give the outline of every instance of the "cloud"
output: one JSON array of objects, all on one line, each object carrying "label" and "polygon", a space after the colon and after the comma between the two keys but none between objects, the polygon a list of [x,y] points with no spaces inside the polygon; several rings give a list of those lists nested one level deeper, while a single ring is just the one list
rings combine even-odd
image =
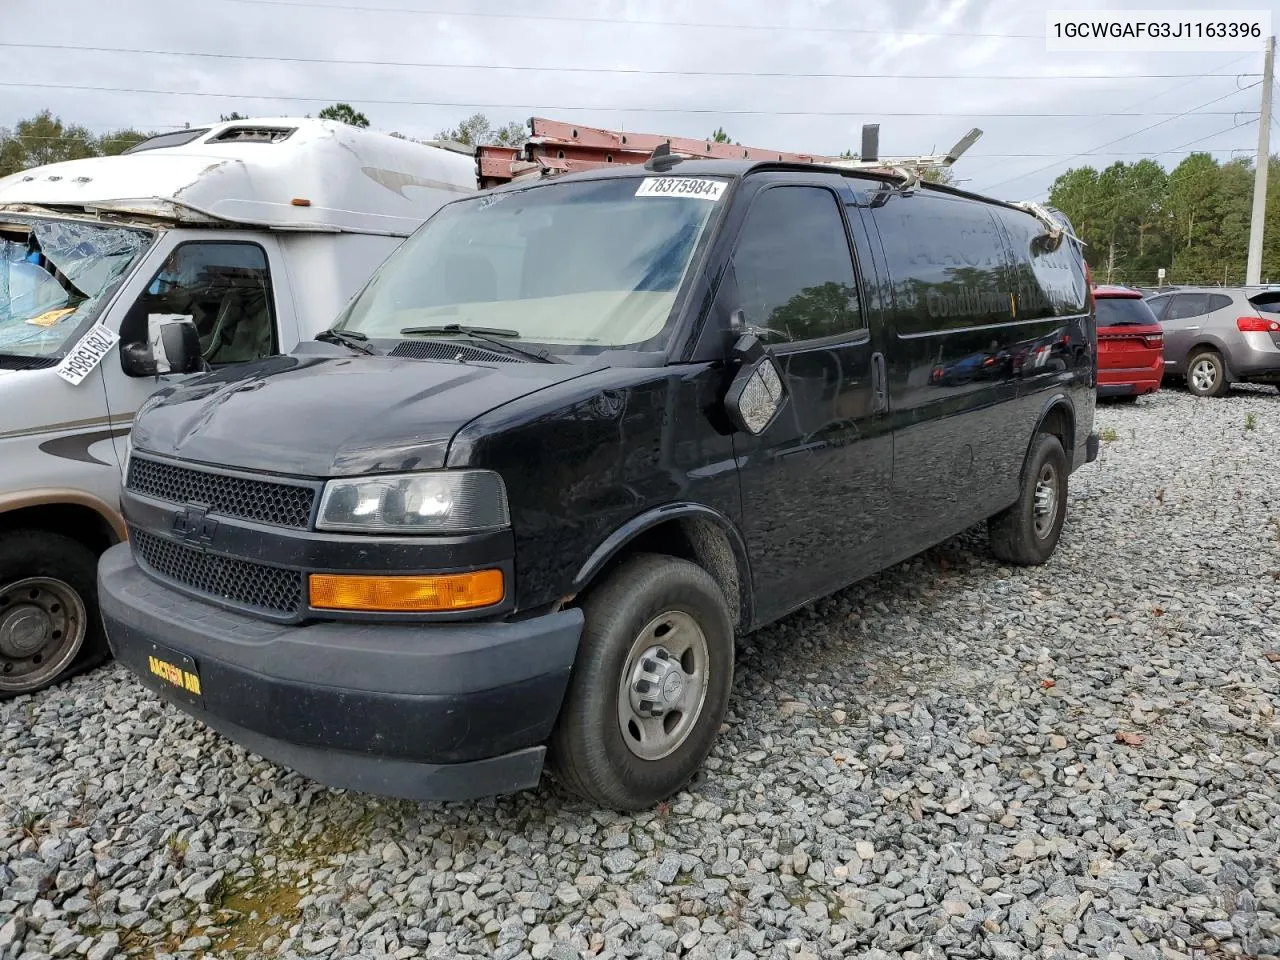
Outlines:
[{"label": "cloud", "polygon": [[[721,126],[745,145],[832,154],[856,146],[863,122],[881,122],[881,148],[888,154],[922,153],[946,147],[974,125],[986,133],[956,170],[972,187],[1018,197],[1041,193],[1067,165],[1045,166],[1155,122],[1138,116],[1055,119],[1046,114],[1186,110],[1235,89],[1235,71],[1259,71],[1262,56],[1210,54],[1131,54],[1048,55],[1042,38],[1048,3],[980,0],[928,0],[918,4],[800,0],[783,5],[755,0],[702,0],[696,5],[657,0],[610,0],[589,6],[564,0],[514,7],[491,0],[370,0],[368,8],[417,8],[418,12],[321,8],[323,2],[363,6],[355,0],[316,0],[316,7],[222,0],[163,6],[151,0],[67,0],[56,18],[37,5],[14,4],[4,11],[4,42],[83,45],[260,56],[484,65],[487,69],[308,63],[5,48],[5,82],[175,91],[163,94],[0,85],[0,127],[45,108],[98,131],[122,127],[161,128],[206,121],[233,110],[252,115],[313,114],[328,102],[344,99],[366,113],[377,128],[428,137],[479,109],[497,123],[537,114],[591,125],[697,137]],[[1139,151],[1165,150],[1230,127],[1233,117],[1189,115],[1075,162],[1104,164]],[[502,66],[581,66],[658,71],[874,74],[874,79],[513,71]],[[1179,74],[1225,70],[1229,75],[1198,80],[1144,79],[998,80],[991,76]],[[1200,148],[1250,147],[1256,137],[1256,125],[1206,138]],[[1257,90],[1230,97],[1214,109],[1257,111]],[[722,26],[655,26],[642,20],[697,22]],[[964,79],[894,79],[891,75],[925,73]],[[588,17],[616,22],[573,22],[520,17]],[[1033,36],[937,37],[944,32]],[[844,116],[796,116],[787,111],[849,113]],[[724,24],[775,25],[769,29],[732,29]],[[902,117],[905,112],[935,112],[948,116]],[[1040,114],[1022,119],[978,114]],[[1194,7],[1171,0],[1164,7]],[[1181,156],[1160,157],[1169,166]]]}]

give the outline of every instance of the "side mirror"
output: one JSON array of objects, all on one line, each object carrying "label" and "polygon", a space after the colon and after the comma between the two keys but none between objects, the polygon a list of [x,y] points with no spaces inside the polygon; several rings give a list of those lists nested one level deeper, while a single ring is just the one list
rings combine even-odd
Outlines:
[{"label": "side mirror", "polygon": [[120,353],[122,369],[127,376],[134,377],[150,377],[158,375],[157,365],[149,343],[143,342],[134,342],[127,344],[121,344]]},{"label": "side mirror", "polygon": [[754,336],[747,335],[740,338],[734,346],[733,353],[744,362],[730,385],[725,400],[726,411],[734,426],[754,436],[762,434],[774,420],[786,401],[785,386],[774,359]]},{"label": "side mirror", "polygon": [[149,319],[148,342],[138,342],[122,347],[121,354],[122,366],[127,375],[139,377],[173,373],[182,374],[200,372],[205,369],[197,328],[193,320],[186,316],[170,315],[152,315]]}]

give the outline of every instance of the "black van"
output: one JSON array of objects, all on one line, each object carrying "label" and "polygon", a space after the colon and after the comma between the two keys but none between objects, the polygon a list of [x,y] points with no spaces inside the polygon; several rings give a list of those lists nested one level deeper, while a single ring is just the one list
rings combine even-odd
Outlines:
[{"label": "black van", "polygon": [[[596,803],[622,809],[646,808],[687,784],[713,746],[730,696],[736,637],[986,520],[994,553],[1008,563],[1041,564],[1053,553],[1065,517],[1068,474],[1092,459],[1096,339],[1088,270],[1068,225],[987,199],[897,176],[813,166],[660,159],[510,187],[447,205],[391,257],[328,333],[288,354],[161,391],[137,413],[123,501],[131,540],[101,557],[100,598],[112,651],[154,690],[246,748],[332,786],[413,799],[469,798],[534,787],[546,758],[563,784]],[[170,367],[187,369],[187,346],[172,339]]]}]

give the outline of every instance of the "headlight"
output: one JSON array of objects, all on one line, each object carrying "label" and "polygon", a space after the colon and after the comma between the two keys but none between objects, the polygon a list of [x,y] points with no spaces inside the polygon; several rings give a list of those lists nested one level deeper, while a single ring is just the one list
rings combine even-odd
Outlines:
[{"label": "headlight", "polygon": [[498,474],[488,470],[461,470],[329,480],[325,486],[317,522],[317,529],[335,531],[408,533],[464,533],[509,527],[509,512],[504,482]]}]

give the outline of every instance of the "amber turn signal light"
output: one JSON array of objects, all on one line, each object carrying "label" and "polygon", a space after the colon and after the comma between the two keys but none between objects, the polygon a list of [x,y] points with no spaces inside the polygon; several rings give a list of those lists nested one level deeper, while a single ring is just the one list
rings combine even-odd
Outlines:
[{"label": "amber turn signal light", "polygon": [[503,572],[496,568],[462,573],[431,576],[380,576],[311,574],[309,578],[310,606],[317,609],[378,612],[446,612],[467,610],[490,606],[500,602],[504,595]]}]

